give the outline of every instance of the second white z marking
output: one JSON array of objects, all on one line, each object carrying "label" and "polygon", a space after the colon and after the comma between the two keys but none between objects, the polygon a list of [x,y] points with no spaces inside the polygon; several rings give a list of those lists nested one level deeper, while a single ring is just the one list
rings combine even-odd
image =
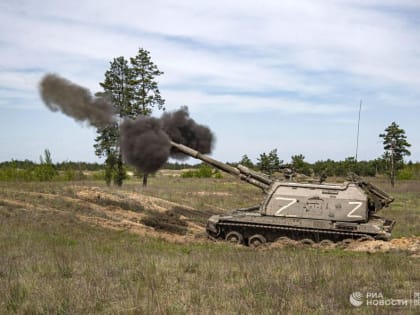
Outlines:
[{"label": "second white z marking", "polygon": [[[275,214],[275,216],[281,216],[284,214],[280,214],[282,211],[291,206],[297,202],[297,199],[291,198],[277,197],[274,199],[279,200],[291,201],[289,203],[279,209]],[[295,215],[286,215],[289,216],[297,216]]]},{"label": "second white z marking", "polygon": [[348,213],[347,217],[354,218],[362,218],[362,216],[360,215],[354,215],[353,213],[357,211],[362,205],[364,203],[360,202],[349,202],[350,205],[356,205],[354,209],[353,209]]}]

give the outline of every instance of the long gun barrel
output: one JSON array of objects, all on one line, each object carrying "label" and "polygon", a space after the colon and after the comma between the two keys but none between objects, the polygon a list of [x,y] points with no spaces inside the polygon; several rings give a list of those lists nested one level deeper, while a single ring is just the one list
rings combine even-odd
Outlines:
[{"label": "long gun barrel", "polygon": [[240,165],[236,167],[229,165],[213,159],[208,156],[204,155],[193,149],[181,144],[176,143],[171,140],[171,145],[179,151],[187,155],[200,160],[218,169],[235,176],[242,180],[260,188],[267,191],[273,181],[261,174],[259,174],[251,170],[244,166]]}]

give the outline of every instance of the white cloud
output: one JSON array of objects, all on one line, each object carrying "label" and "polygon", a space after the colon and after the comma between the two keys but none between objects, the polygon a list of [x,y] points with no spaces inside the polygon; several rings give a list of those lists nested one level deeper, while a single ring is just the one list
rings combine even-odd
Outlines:
[{"label": "white cloud", "polygon": [[28,90],[32,90],[36,89],[38,82],[39,78],[39,74],[33,73],[18,72],[10,71],[2,71],[0,74],[0,86],[7,89]]},{"label": "white cloud", "polygon": [[[30,45],[31,49],[40,50],[106,60],[119,55],[132,54],[139,45],[152,49],[155,54],[163,56],[162,60],[170,60],[177,64],[178,58],[171,58],[175,44],[152,36],[145,36],[144,32],[166,36],[182,36],[195,41],[212,45],[233,45],[238,51],[258,48],[262,51],[268,51],[270,59],[301,70],[339,71],[372,77],[378,80],[387,80],[416,85],[420,82],[415,69],[420,67],[420,62],[417,57],[420,52],[417,31],[399,15],[373,9],[378,2],[367,2],[363,5],[351,2],[281,1],[265,1],[262,5],[252,1],[206,2],[184,1],[180,2],[168,1],[139,2],[125,1],[119,3],[104,0],[99,6],[97,1],[69,2],[48,1],[33,6],[29,1],[19,11],[14,8],[5,11],[2,17],[3,23],[14,26],[14,32],[5,32],[1,35],[4,39],[17,42],[24,47]],[[193,52],[190,47],[181,47],[182,54],[192,65],[199,64],[194,70],[200,75],[202,67],[211,66],[212,60],[205,59],[209,54]],[[251,57],[245,59],[238,56],[236,63],[248,62],[248,77],[254,73],[254,67],[260,68],[259,60]],[[222,46],[216,53],[217,62],[226,65],[227,74],[233,58],[223,59],[226,55]],[[412,7],[412,2],[390,2],[384,4]],[[275,76],[282,72],[272,71]]]},{"label": "white cloud", "polygon": [[173,109],[185,104],[194,111],[207,111],[211,110],[217,112],[235,113],[240,112],[246,112],[250,113],[254,112],[277,111],[293,114],[331,114],[351,112],[354,111],[354,108],[341,104],[324,104],[305,102],[282,98],[267,98],[251,96],[225,95],[213,95],[192,91],[166,91],[167,98],[171,101],[169,109]]}]

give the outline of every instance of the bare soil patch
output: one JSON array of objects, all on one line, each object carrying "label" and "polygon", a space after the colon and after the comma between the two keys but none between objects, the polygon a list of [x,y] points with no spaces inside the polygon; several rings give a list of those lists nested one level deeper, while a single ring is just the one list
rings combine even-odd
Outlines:
[{"label": "bare soil patch", "polygon": [[[188,207],[159,198],[122,191],[110,192],[99,187],[89,187],[73,186],[70,195],[8,190],[7,192],[15,198],[2,198],[2,204],[9,207],[20,208],[26,211],[69,212],[82,222],[108,229],[128,232],[139,235],[144,235],[163,239],[168,241],[185,243],[187,239],[195,239],[191,234],[204,232],[204,223],[208,216]],[[76,207],[78,211],[71,211]],[[66,202],[65,206],[61,202]]]},{"label": "bare soil patch", "polygon": [[[330,243],[326,244],[318,243],[313,244],[311,247],[315,248],[330,249],[340,248],[346,251],[365,252],[371,253],[380,252],[384,252],[407,251],[412,257],[420,258],[420,237],[412,236],[414,237],[405,237],[393,239],[389,241],[376,240],[360,242],[356,240],[354,240],[347,244],[342,242],[336,243]],[[286,246],[291,246],[300,247],[307,246],[298,241],[286,238],[284,238],[270,244],[265,248],[282,248]]]},{"label": "bare soil patch", "polygon": [[355,251],[361,251],[373,253],[376,252],[403,251],[407,251],[413,254],[418,256],[420,253],[420,237],[416,237],[405,237],[389,240],[391,241],[382,241],[378,240],[362,242],[354,242],[350,243],[346,250]]}]

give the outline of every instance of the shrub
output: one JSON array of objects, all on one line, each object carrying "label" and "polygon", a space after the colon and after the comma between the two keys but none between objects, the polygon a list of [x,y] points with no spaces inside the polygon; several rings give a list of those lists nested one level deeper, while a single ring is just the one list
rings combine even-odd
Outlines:
[{"label": "shrub", "polygon": [[410,180],[414,178],[413,170],[407,167],[403,169],[399,171],[398,170],[397,179],[400,180]]},{"label": "shrub", "polygon": [[52,164],[40,164],[42,165],[37,165],[34,169],[33,173],[36,180],[43,181],[51,181],[54,177],[58,175],[58,173]]},{"label": "shrub", "polygon": [[201,178],[212,178],[210,177],[219,178],[223,178],[218,170],[214,171],[211,167],[205,164],[202,164],[199,168],[198,170],[191,170],[183,172],[181,175],[182,178],[194,178],[192,177]]},{"label": "shrub", "polygon": [[203,166],[202,164],[197,172],[197,177],[200,178],[208,178],[212,177],[212,174],[213,172],[211,167],[207,165],[203,164]]},{"label": "shrub", "polygon": [[196,171],[192,171],[191,170],[183,172],[181,174],[182,179],[183,178],[189,178],[196,177],[196,175],[195,177]]}]

